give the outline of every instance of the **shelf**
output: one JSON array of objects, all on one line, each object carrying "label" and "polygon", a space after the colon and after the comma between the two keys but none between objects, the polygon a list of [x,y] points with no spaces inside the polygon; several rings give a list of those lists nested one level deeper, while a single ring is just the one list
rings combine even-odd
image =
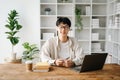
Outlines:
[{"label": "shelf", "polygon": [[58,1],[54,0],[40,0],[41,5],[43,3],[56,3]]},{"label": "shelf", "polygon": [[89,42],[91,40],[84,40],[78,39],[79,42]]},{"label": "shelf", "polygon": [[87,3],[91,3],[91,0],[75,0],[75,3],[83,3],[83,4]]},{"label": "shelf", "polygon": [[[116,17],[120,17],[119,11],[118,13],[116,10],[116,5],[120,0],[70,0],[67,2],[63,2],[60,0],[41,0],[40,3],[40,23],[40,28],[41,34],[40,32],[41,37],[40,42],[41,42],[41,46],[47,41],[42,39],[42,34],[45,33],[54,33],[56,37],[57,34],[56,29],[56,20],[60,17],[67,17],[71,20],[72,24],[71,27],[71,31],[69,32],[69,36],[76,37],[80,45],[80,47],[82,47],[84,51],[84,53],[104,53],[108,52],[110,55],[114,55],[113,56],[112,62],[114,62],[118,63],[118,59],[120,62],[120,37],[119,39],[120,33],[120,20],[116,21],[115,18]],[[77,26],[74,24],[78,23],[76,21],[77,19],[74,12],[77,7],[80,11],[81,9],[81,14],[80,14],[82,18],[83,30],[79,32],[78,33]],[[94,43],[99,43],[102,51],[95,51],[93,52],[92,48]],[[47,16],[44,10],[46,9],[44,8],[49,8],[51,9],[51,13],[48,15]],[[114,27],[116,24],[116,22],[118,27]],[[96,37],[93,35],[97,35]],[[111,37],[111,41],[109,40]],[[114,48],[117,47],[118,49]]]},{"label": "shelf", "polygon": [[107,0],[92,0],[92,3],[100,3],[98,4],[103,3],[107,3]]},{"label": "shelf", "polygon": [[39,29],[56,29],[56,27],[42,27]]},{"label": "shelf", "polygon": [[57,3],[57,5],[64,6],[72,6],[74,4],[72,3]]},{"label": "shelf", "polygon": [[107,5],[107,3],[91,3],[94,5]]}]

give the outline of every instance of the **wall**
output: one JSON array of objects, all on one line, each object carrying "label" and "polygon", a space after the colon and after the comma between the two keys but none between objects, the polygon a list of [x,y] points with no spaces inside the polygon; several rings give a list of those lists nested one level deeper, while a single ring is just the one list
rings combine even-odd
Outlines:
[{"label": "wall", "polygon": [[15,52],[17,52],[17,57],[20,57],[22,55],[23,49],[22,43],[27,41],[31,43],[37,44],[39,48],[40,41],[39,43],[40,35],[39,36],[40,32],[40,28],[39,30],[40,24],[40,11],[39,2],[40,4],[39,0],[0,0],[0,63],[3,63],[4,62],[4,58],[9,57],[11,53],[11,45],[8,39],[6,39],[7,35],[4,33],[9,30],[4,26],[6,23],[6,19],[7,21],[8,14],[10,11],[11,10],[15,9],[19,14],[19,22],[23,27],[17,35],[20,37],[20,41],[15,47]]}]

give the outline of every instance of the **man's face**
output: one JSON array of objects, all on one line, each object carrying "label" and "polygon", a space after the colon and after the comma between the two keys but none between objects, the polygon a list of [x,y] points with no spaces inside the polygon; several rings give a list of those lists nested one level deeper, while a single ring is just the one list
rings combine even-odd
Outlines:
[{"label": "man's face", "polygon": [[68,33],[70,29],[69,25],[61,23],[60,23],[57,28],[58,34],[59,36],[63,36],[63,37],[67,36]]}]

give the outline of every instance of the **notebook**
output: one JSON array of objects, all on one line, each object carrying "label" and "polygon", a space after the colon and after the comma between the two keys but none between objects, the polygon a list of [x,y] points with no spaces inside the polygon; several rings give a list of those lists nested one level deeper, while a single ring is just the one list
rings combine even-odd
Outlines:
[{"label": "notebook", "polygon": [[72,69],[78,72],[83,72],[90,71],[99,70],[103,68],[106,58],[108,54],[109,53],[93,53],[90,55],[85,55],[83,62],[81,66],[72,67]]}]

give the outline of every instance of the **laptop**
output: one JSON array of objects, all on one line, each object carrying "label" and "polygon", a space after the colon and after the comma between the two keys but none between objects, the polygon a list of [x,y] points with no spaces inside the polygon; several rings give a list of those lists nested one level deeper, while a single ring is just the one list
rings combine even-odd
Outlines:
[{"label": "laptop", "polygon": [[74,67],[72,67],[72,69],[78,72],[83,72],[90,71],[99,70],[103,68],[106,58],[108,54],[109,53],[93,53],[90,55],[85,55],[82,65]]}]

